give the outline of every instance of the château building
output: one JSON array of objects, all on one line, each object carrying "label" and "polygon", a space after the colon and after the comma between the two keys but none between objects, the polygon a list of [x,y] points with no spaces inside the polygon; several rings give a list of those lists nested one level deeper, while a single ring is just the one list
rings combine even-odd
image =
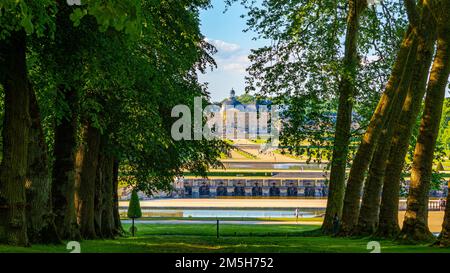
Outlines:
[{"label": "ch\u00e2teau building", "polygon": [[[266,138],[270,137],[271,131],[270,121],[271,117],[272,103],[270,100],[259,100],[249,104],[244,104],[237,99],[234,89],[231,89],[229,98],[225,99],[220,106],[220,111],[216,113],[220,122],[220,137],[224,139],[236,139],[243,138],[248,139],[253,137]],[[282,122],[277,123],[278,130],[281,123]]]}]

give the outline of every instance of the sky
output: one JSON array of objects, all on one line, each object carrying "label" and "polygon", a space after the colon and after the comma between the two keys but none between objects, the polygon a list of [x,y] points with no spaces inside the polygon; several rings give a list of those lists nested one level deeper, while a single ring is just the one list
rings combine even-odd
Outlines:
[{"label": "sky", "polygon": [[[256,36],[254,32],[243,32],[246,27],[246,19],[241,17],[242,14],[246,14],[245,8],[238,3],[233,4],[224,14],[225,8],[225,0],[212,0],[213,8],[202,10],[200,14],[201,26],[201,30],[207,40],[217,48],[218,52],[213,56],[218,66],[217,68],[199,76],[200,82],[208,82],[209,91],[213,102],[218,102],[228,97],[233,87],[237,95],[244,94],[246,69],[250,64],[248,57],[252,48],[256,49],[270,43],[266,40],[253,40],[252,38]],[[447,88],[446,97],[450,97],[450,90]]]},{"label": "sky", "polygon": [[246,69],[250,63],[248,57],[252,48],[258,48],[263,46],[268,42],[263,40],[254,41],[255,33],[251,32],[243,32],[246,27],[246,19],[239,17],[247,12],[239,3],[233,4],[224,14],[225,6],[224,0],[212,0],[213,8],[201,11],[200,15],[201,23],[201,30],[207,40],[217,48],[218,52],[213,56],[217,63],[218,67],[204,75],[200,75],[200,81],[209,83],[209,90],[212,101],[220,101],[225,98],[229,97],[230,91],[233,87],[237,95],[244,94]]}]

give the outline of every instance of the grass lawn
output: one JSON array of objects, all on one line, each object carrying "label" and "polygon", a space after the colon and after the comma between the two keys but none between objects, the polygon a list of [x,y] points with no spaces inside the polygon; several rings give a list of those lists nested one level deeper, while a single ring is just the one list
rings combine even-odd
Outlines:
[{"label": "grass lawn", "polygon": [[258,144],[264,144],[268,142],[268,140],[266,139],[252,139],[251,142]]},{"label": "grass lawn", "polygon": [[[169,225],[157,224],[138,225],[138,233],[136,238],[124,237],[113,240],[97,240],[81,242],[81,252],[94,252],[104,253],[121,252],[150,253],[173,252],[177,253],[184,252],[217,252],[221,253],[232,252],[238,253],[243,252],[345,252],[353,253],[360,252],[365,253],[370,252],[365,248],[370,239],[350,239],[334,238],[325,236],[319,237],[306,237],[304,232],[312,231],[318,228],[317,226],[285,225],[276,226],[260,225],[220,225],[221,238],[216,238],[216,226],[205,224]],[[450,253],[450,249],[436,248],[423,245],[410,246],[406,245],[399,245],[389,241],[381,241],[381,252],[400,252],[404,253],[425,252],[445,252]],[[69,252],[64,245],[55,245],[51,246],[37,245],[28,248],[12,247],[0,245],[0,252]],[[123,226],[129,229],[129,224]]]}]

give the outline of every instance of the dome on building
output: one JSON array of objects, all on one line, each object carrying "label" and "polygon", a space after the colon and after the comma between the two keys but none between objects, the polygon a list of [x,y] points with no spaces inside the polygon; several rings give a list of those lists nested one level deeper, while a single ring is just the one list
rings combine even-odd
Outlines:
[{"label": "dome on building", "polygon": [[223,101],[222,105],[226,105],[236,107],[238,105],[242,105],[242,103],[237,100],[236,97],[234,89],[233,88],[230,92],[230,97]]}]

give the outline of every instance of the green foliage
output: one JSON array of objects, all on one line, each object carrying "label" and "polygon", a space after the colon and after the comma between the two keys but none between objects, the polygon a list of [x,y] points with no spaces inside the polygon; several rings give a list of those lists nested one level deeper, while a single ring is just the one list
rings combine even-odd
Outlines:
[{"label": "green foliage", "polygon": [[[345,69],[343,63],[343,42],[345,34],[348,1],[267,0],[259,2],[244,0],[227,0],[228,5],[237,2],[246,5],[248,12],[245,16],[248,20],[248,28],[256,32],[256,37],[271,40],[271,45],[253,50],[250,56],[251,65],[248,69],[247,91],[274,97],[274,101],[286,105],[287,109],[285,113],[287,117],[281,139],[282,144],[291,147],[290,153],[299,154],[295,147],[308,142],[314,145],[332,145],[334,133],[334,117],[337,111],[338,85]],[[387,80],[406,25],[406,19],[402,4],[394,1],[384,1],[379,5],[369,8],[360,20],[360,32],[358,44],[358,55],[360,62],[355,84],[357,91],[353,99],[355,106],[352,136],[358,138],[364,130]],[[323,156],[317,151],[318,156]]]},{"label": "green foliage", "polygon": [[142,213],[140,205],[139,196],[138,198],[137,190],[134,189],[131,194],[131,198],[130,200],[127,214],[128,218],[140,218],[142,217]]},{"label": "green foliage", "polygon": [[54,16],[56,12],[56,2],[53,0],[2,0],[0,3],[0,39],[7,39],[12,32],[18,31],[23,29],[28,34],[36,33],[39,37],[43,35],[54,30]]},{"label": "green foliage", "polygon": [[237,96],[237,100],[241,102],[243,104],[255,104],[256,102],[256,98],[253,96],[249,94],[243,94],[239,96]]},{"label": "green foliage", "polygon": [[184,104],[193,109],[194,97],[203,97],[203,105],[209,104],[206,88],[198,82],[196,70],[204,71],[207,67],[216,65],[210,55],[216,50],[204,41],[199,29],[198,13],[194,7],[182,1],[160,1],[143,4],[142,11],[148,23],[143,28],[143,36],[134,43],[123,49],[126,65],[118,66],[128,80],[127,84],[118,90],[111,100],[109,116],[114,132],[111,136],[113,145],[126,170],[123,170],[124,175],[136,178],[129,181],[137,188],[149,194],[156,190],[171,190],[174,176],[182,175],[184,168],[204,177],[210,166],[220,166],[220,154],[226,152],[227,145],[219,140],[181,141],[174,141],[171,136],[171,126],[176,119],[171,117],[171,110],[175,105]]},{"label": "green foliage", "polygon": [[81,24],[81,20],[84,16],[89,15],[95,17],[100,27],[100,31],[105,31],[110,27],[112,27],[119,31],[123,30],[128,34],[138,35],[141,27],[141,0],[125,0],[117,1],[109,0],[105,1],[91,0],[84,0],[81,7],[74,9],[74,10],[70,17],[76,27]]},{"label": "green foliage", "polygon": [[446,178],[445,174],[437,172],[438,171],[433,171],[431,181],[430,190],[438,191],[443,189],[447,184]]},{"label": "green foliage", "polygon": [[[434,171],[433,172],[431,177],[430,186],[430,191],[440,191],[444,189],[447,184],[446,178],[447,178],[446,174]],[[408,178],[409,180],[410,176],[410,173],[403,173],[401,178],[400,185],[400,196],[403,197],[407,197],[409,193],[408,190],[408,184],[406,180]],[[410,167],[407,169],[410,170]]]},{"label": "green foliage", "polygon": [[[254,104],[255,104],[257,100],[256,97],[246,93],[245,93],[241,95],[236,97],[236,99],[240,102],[245,105]],[[220,104],[221,104],[227,99],[225,99],[221,101]]]},{"label": "green foliage", "polygon": [[[434,163],[437,164],[444,162],[449,159],[450,153],[450,99],[446,97],[444,104],[442,116],[440,125],[439,130],[439,134],[436,143],[434,155]],[[408,172],[410,171],[414,156],[414,152],[417,140],[417,136],[419,132],[420,124],[422,115],[423,105],[422,103],[422,108],[417,118],[413,131],[408,150],[407,159],[404,169],[404,172]]]},{"label": "green foliage", "polygon": [[[205,175],[210,166],[220,166],[220,154],[227,153],[228,145],[218,140],[176,141],[172,139],[170,129],[175,119],[171,117],[171,110],[175,105],[184,104],[193,109],[194,97],[202,97],[205,105],[210,103],[206,87],[198,82],[197,73],[216,66],[211,56],[217,50],[204,40],[199,28],[198,9],[209,7],[209,1],[186,1],[164,0],[159,1],[84,1],[81,7],[63,6],[55,16],[60,26],[53,36],[31,39],[31,48],[28,60],[31,78],[38,97],[45,131],[51,154],[54,126],[63,119],[70,118],[73,111],[80,113],[80,121],[88,121],[101,131],[108,143],[107,151],[121,161],[121,172],[128,184],[148,194],[158,190],[170,191],[174,177],[182,174],[184,169],[199,175]],[[77,91],[78,100],[75,109],[70,107],[61,92],[55,91],[58,86],[70,87]],[[130,32],[126,25],[134,25],[138,24],[139,35]],[[129,8],[121,5],[130,2]],[[129,9],[136,10],[136,16]],[[120,19],[121,14],[127,18]]]},{"label": "green foliage", "polygon": [[288,103],[290,106],[288,111],[284,113],[284,120],[288,120],[280,137],[282,145],[286,147],[286,151],[297,156],[302,155],[306,155],[311,161],[312,157],[320,158],[324,155],[329,158],[331,157],[331,150],[317,148],[324,146],[332,147],[333,129],[334,126],[332,113],[335,105],[329,101],[324,101],[320,100],[314,95],[303,95],[289,98]]},{"label": "green foliage", "polygon": [[441,150],[443,152],[447,159],[450,159],[450,98],[446,98],[444,104],[441,121],[439,132],[439,135],[437,141],[437,149]]},{"label": "green foliage", "polygon": [[[0,24],[2,27],[0,30],[0,39],[4,39],[8,37],[10,33],[21,29],[25,30],[27,34],[31,34],[35,33],[39,36],[50,35],[55,31],[55,18],[57,11],[68,5],[66,0],[2,0],[0,3]],[[141,17],[140,6],[142,1],[138,0],[124,0],[118,1],[108,0],[104,1],[96,0],[83,0],[81,6],[73,8],[72,13],[67,15],[73,21],[75,26],[79,26],[83,17],[90,15],[96,19],[101,31],[106,31],[110,26],[120,31],[124,30],[127,34],[138,35],[140,31],[141,21]]]}]

